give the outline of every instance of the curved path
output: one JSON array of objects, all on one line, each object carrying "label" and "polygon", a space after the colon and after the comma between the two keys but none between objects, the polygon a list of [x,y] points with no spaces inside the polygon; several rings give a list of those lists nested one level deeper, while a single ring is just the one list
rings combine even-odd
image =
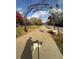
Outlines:
[{"label": "curved path", "polygon": [[[39,49],[39,56],[40,58],[39,59],[63,59],[63,57],[56,45],[56,44],[50,34],[46,32],[42,32],[38,30],[35,30],[36,31],[31,32],[23,36],[22,36],[16,39],[16,59],[38,59],[38,53],[37,52],[38,49],[36,49],[36,51],[34,52],[34,54],[32,54],[32,57],[31,57],[31,54],[29,54],[29,52],[27,52],[27,51],[30,51],[27,49],[28,46],[26,46],[26,43],[28,41],[29,37],[32,37],[32,39],[30,40],[35,41],[36,40],[42,41],[42,46],[40,47],[40,49]],[[25,55],[23,55],[24,57],[26,54],[29,54],[30,56],[28,57],[28,58],[27,57],[21,58],[22,57],[23,51],[27,49],[27,51],[24,52]],[[26,46],[26,49],[25,49],[25,46]],[[29,57],[31,57],[31,58],[29,58]],[[28,43],[29,44],[29,43]],[[27,53],[26,53],[27,52]],[[31,52],[30,52],[31,53]]]}]

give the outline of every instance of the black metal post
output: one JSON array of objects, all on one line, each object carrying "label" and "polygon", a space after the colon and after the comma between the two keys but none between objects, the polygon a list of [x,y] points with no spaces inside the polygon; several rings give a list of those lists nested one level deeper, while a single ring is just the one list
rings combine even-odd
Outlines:
[{"label": "black metal post", "polygon": [[38,42],[38,59],[39,59],[39,40]]},{"label": "black metal post", "polygon": [[26,26],[26,22],[27,22],[25,18],[24,26],[25,24],[24,31],[27,32]]},{"label": "black metal post", "polygon": [[42,42],[38,40],[34,41],[33,42],[33,43],[37,43],[38,45],[38,59],[40,59],[39,48],[40,48],[39,45],[42,45]]}]

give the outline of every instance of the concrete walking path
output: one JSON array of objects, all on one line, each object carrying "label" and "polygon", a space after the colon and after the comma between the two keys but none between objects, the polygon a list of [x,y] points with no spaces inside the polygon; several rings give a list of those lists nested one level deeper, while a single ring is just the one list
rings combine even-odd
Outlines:
[{"label": "concrete walking path", "polygon": [[[26,43],[29,38],[32,37],[31,41],[32,40],[33,41],[37,40],[42,41],[43,44],[42,45],[39,50],[40,52],[39,51],[40,56],[39,54],[40,58],[41,59],[63,59],[63,57],[58,48],[52,37],[49,33],[45,32],[42,32],[38,30],[36,30],[34,31],[29,33],[16,39],[16,59],[21,59],[22,54]],[[32,59],[38,59],[37,49],[32,56]],[[26,57],[26,59],[27,59],[27,58]]]}]

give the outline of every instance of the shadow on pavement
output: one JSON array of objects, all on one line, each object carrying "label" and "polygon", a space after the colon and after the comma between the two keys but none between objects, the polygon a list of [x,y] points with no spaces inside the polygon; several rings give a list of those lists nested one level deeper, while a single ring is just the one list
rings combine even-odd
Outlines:
[{"label": "shadow on pavement", "polygon": [[32,59],[32,52],[31,47],[32,43],[31,36],[27,41],[25,47],[21,56],[21,59]]}]

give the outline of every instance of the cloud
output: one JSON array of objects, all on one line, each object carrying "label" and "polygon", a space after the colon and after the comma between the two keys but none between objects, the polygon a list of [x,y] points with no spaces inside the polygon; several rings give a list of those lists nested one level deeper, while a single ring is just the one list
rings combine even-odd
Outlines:
[{"label": "cloud", "polygon": [[31,16],[26,17],[29,19],[31,19],[32,17],[41,18],[43,23],[45,23],[47,20],[49,15],[48,11],[38,11],[36,12]]},{"label": "cloud", "polygon": [[28,20],[32,18],[30,17],[29,15],[27,18]]},{"label": "cloud", "polygon": [[22,8],[17,8],[16,11],[18,11],[22,16],[23,18],[24,16],[24,12]]},{"label": "cloud", "polygon": [[34,17],[41,18],[49,14],[48,13],[47,11],[38,11],[36,12],[31,16]]},{"label": "cloud", "polygon": [[20,14],[23,14],[23,9],[22,8],[18,8],[15,10],[19,11]]}]

